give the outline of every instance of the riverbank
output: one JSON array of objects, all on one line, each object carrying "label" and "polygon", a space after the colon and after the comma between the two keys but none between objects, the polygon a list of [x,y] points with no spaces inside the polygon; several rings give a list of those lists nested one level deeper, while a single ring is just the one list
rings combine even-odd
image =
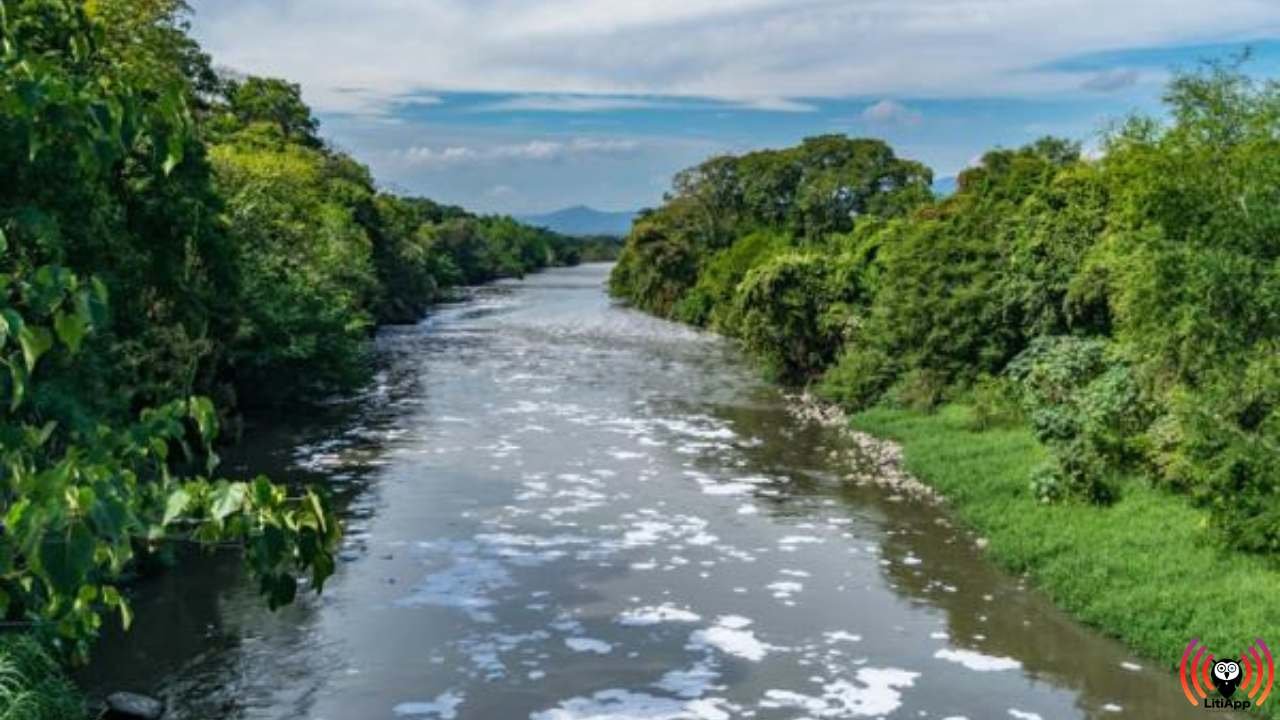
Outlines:
[{"label": "riverbank", "polygon": [[11,636],[0,639],[0,720],[84,720],[87,715],[81,694],[66,677],[61,667],[35,641],[23,636]]},{"label": "riverbank", "polygon": [[[952,404],[933,414],[878,408],[851,416],[852,428],[900,444],[904,470],[941,493],[957,517],[982,536],[990,559],[1011,572],[1024,574],[1056,603],[1083,622],[1120,639],[1140,653],[1176,671],[1187,643],[1197,637],[1216,653],[1236,653],[1260,637],[1271,642],[1280,637],[1280,619],[1275,612],[1275,598],[1280,597],[1280,569],[1266,559],[1225,549],[1215,542],[1207,528],[1207,514],[1192,507],[1186,499],[1150,488],[1138,477],[1125,483],[1121,498],[1108,508],[1076,503],[1043,504],[1036,501],[1027,482],[1031,470],[1047,453],[1025,427],[1000,428],[977,432],[968,429],[969,409]],[[1270,698],[1259,714],[1280,718],[1280,701]]]}]

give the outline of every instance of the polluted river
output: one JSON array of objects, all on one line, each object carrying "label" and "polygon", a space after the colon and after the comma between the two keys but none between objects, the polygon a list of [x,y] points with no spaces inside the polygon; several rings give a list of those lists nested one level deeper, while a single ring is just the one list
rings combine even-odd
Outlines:
[{"label": "polluted river", "polygon": [[441,307],[419,325],[385,329],[377,339],[379,378],[368,392],[250,432],[222,469],[327,487],[343,509],[347,531],[338,571],[320,596],[308,593],[291,607],[269,613],[232,552],[201,557],[131,587],[139,621],[127,634],[108,630],[79,681],[95,696],[123,688],[161,697],[173,718],[646,720],[760,718],[934,718],[938,719],[1195,718],[1204,711],[1189,706],[1172,676],[1061,614],[1021,578],[998,571],[984,556],[982,540],[949,519],[945,506],[891,484],[849,482],[864,449],[850,434],[798,412],[729,341],[619,307],[605,293],[608,265],[586,265],[476,289],[466,301]]}]

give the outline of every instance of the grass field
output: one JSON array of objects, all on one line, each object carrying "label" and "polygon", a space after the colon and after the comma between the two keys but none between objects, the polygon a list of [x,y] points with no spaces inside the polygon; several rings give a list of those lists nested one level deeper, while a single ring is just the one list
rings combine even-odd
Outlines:
[{"label": "grass field", "polygon": [[[1013,572],[1026,574],[1055,602],[1087,624],[1128,643],[1135,650],[1176,670],[1188,640],[1197,636],[1216,653],[1235,653],[1261,636],[1275,652],[1280,646],[1280,566],[1273,559],[1246,555],[1223,548],[1208,531],[1204,515],[1181,497],[1150,488],[1138,477],[1126,482],[1120,500],[1108,508],[1076,503],[1045,505],[1034,500],[1028,480],[1032,467],[1044,458],[1044,450],[1024,427],[974,432],[968,428],[969,409],[951,404],[930,415],[910,411],[877,409],[855,415],[851,422],[858,429],[899,442],[903,447],[906,466],[915,476],[943,493],[957,516],[989,539],[988,554],[1000,565]],[[1258,714],[1280,719],[1279,684]]]}]

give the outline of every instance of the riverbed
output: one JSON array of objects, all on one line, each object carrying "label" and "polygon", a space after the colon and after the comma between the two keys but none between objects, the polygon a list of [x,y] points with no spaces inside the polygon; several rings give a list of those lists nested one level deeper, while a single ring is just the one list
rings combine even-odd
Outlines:
[{"label": "riverbed", "polygon": [[138,619],[130,633],[108,631],[80,680],[92,694],[125,688],[161,696],[175,718],[355,720],[390,718],[577,720],[900,717],[949,719],[1194,718],[1204,712],[1188,705],[1173,677],[1064,616],[1020,578],[999,572],[984,556],[981,540],[951,521],[943,504],[884,487],[846,483],[852,441],[840,431],[800,417],[730,341],[617,306],[603,291],[608,265],[584,265],[475,289],[467,301],[440,308],[418,325],[384,329],[377,340],[379,378],[368,392],[251,432],[224,470],[323,485],[336,493],[348,530],[339,568],[323,593],[271,614],[231,554],[201,557],[132,588]]}]

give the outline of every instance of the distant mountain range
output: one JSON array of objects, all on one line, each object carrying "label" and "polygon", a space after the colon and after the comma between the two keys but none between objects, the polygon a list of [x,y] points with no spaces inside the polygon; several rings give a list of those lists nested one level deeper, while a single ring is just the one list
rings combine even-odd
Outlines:
[{"label": "distant mountain range", "polygon": [[[578,205],[542,214],[531,214],[515,216],[518,220],[527,224],[546,228],[559,233],[572,236],[604,235],[624,238],[629,232],[633,221],[638,213],[634,211],[603,211],[582,205]],[[946,176],[934,179],[932,187],[937,196],[945,197],[955,193],[958,179],[956,176]]]},{"label": "distant mountain range", "polygon": [[602,211],[580,205],[542,214],[516,216],[519,221],[532,225],[543,227],[567,235],[579,236],[596,235],[625,236],[630,230],[631,224],[637,213],[633,211]]}]

